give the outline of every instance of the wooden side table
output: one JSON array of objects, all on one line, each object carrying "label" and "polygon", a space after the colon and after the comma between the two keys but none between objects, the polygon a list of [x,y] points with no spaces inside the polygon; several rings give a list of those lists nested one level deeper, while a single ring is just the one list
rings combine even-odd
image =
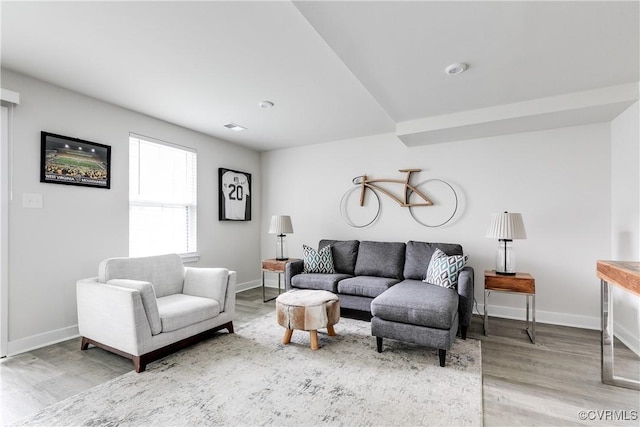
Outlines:
[{"label": "wooden side table", "polygon": [[277,298],[277,296],[266,300],[265,289],[265,273],[278,273],[278,296],[281,292],[281,275],[285,273],[286,265],[289,262],[298,261],[299,259],[294,258],[290,258],[286,260],[267,259],[262,261],[262,284],[263,302],[267,302],[273,300]]},{"label": "wooden side table", "polygon": [[[510,276],[497,274],[494,270],[485,270],[484,275],[485,279],[484,294],[484,329],[485,335],[488,335],[488,311],[487,298],[490,291],[513,293],[521,294],[526,296],[526,331],[532,343],[535,343],[535,280],[529,273],[518,273]],[[532,321],[530,326],[530,304],[531,306]]]}]

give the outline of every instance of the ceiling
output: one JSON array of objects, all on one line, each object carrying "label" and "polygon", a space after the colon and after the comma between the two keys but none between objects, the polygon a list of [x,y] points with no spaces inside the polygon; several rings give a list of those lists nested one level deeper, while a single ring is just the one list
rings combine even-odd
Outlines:
[{"label": "ceiling", "polygon": [[[483,130],[510,118],[496,113],[501,106],[526,105],[534,100],[633,84],[634,94],[601,102],[617,108],[604,108],[599,101],[589,103],[589,114],[573,109],[572,118],[587,116],[599,108],[609,112],[588,120],[611,116],[637,98],[640,69],[640,10],[638,1],[501,2],[417,1],[291,2],[287,1],[183,2],[1,2],[2,36],[1,66],[190,129],[262,151],[395,132],[408,146],[430,142],[422,137],[433,131],[442,139],[443,127],[429,128],[436,118],[457,116],[455,137],[465,138],[471,112],[484,111]],[[467,62],[469,70],[457,76],[445,75],[444,68],[454,62]],[[536,121],[554,113],[553,107],[535,110]],[[237,133],[222,126],[231,121],[248,129]],[[276,105],[268,110],[257,105],[267,99]]]}]

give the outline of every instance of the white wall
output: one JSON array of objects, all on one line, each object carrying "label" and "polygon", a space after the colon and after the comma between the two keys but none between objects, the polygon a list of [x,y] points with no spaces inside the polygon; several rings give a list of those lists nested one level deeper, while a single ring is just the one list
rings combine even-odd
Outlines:
[{"label": "white wall", "polygon": [[[196,149],[198,153],[198,249],[200,256],[199,266],[224,266],[237,271],[239,283],[255,281],[259,274],[260,253],[259,249],[261,168],[259,153],[84,96],[13,72],[2,70],[2,87],[21,93],[21,104],[15,108],[12,182],[13,197],[9,204],[9,355],[77,335],[75,284],[77,279],[97,275],[98,262],[107,257],[128,255],[128,135],[132,132]],[[40,131],[48,131],[112,146],[111,190],[39,183]],[[235,223],[218,221],[217,173],[218,167],[237,169],[253,174],[253,222]],[[22,207],[22,198],[25,193],[43,194],[44,209],[27,209]]]},{"label": "white wall", "polygon": [[[290,256],[301,257],[302,243],[315,246],[320,238],[398,241],[416,240],[462,243],[476,272],[476,300],[482,304],[483,270],[495,268],[494,256],[497,242],[484,237],[491,213],[506,211],[522,213],[529,239],[513,241],[518,258],[518,270],[532,273],[536,280],[536,315],[538,321],[599,329],[599,282],[595,275],[596,260],[608,257],[611,249],[611,196],[610,127],[608,123],[408,148],[391,134],[263,153],[262,160],[263,181],[262,257],[273,257],[275,236],[265,234],[271,214],[288,214],[292,216],[294,234],[288,236]],[[373,178],[402,177],[396,170],[410,167],[423,169],[422,178],[437,177],[448,180],[457,187],[462,200],[462,210],[454,223],[438,229],[429,229],[415,223],[406,210],[387,198],[382,199],[383,211],[377,223],[366,229],[353,229],[342,221],[339,211],[339,200],[353,177],[366,173]],[[524,319],[524,297],[493,293],[490,298],[490,314]]]},{"label": "white wall", "polygon": [[[639,105],[637,102],[611,122],[612,156],[612,175],[611,186],[612,200],[611,204],[612,222],[611,242],[612,246],[611,259],[615,260],[640,261],[640,158]],[[640,355],[640,298],[628,292],[615,288],[614,293],[614,331],[617,337]]]}]

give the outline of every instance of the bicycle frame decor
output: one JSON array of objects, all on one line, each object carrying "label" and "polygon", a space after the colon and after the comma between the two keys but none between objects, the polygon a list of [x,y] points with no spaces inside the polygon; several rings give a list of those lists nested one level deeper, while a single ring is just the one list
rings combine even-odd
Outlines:
[{"label": "bicycle frame decor", "polygon": [[[398,171],[406,174],[405,179],[371,179],[366,174],[353,178],[352,183],[356,186],[347,190],[342,197],[340,204],[342,218],[348,225],[358,228],[364,228],[374,223],[379,217],[381,209],[379,192],[389,197],[403,207],[409,208],[410,213],[414,220],[425,227],[440,227],[451,221],[457,212],[458,206],[458,196],[453,187],[447,182],[438,178],[432,178],[414,185],[410,182],[413,173],[421,172],[421,169],[402,169]],[[399,184],[403,187],[400,197],[379,184]],[[415,208],[424,208],[432,210],[420,215]],[[368,204],[366,195],[369,191],[374,196]],[[359,191],[359,197],[356,196]]]}]

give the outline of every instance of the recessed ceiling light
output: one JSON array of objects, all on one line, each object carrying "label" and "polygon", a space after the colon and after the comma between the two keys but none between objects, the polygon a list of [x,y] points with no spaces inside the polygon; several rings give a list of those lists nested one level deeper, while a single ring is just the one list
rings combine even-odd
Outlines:
[{"label": "recessed ceiling light", "polygon": [[224,124],[224,127],[234,131],[240,131],[247,130],[247,128],[231,122]]},{"label": "recessed ceiling light", "polygon": [[266,109],[272,108],[274,105],[274,103],[270,101],[265,101],[267,100],[263,101],[258,104],[261,108]]},{"label": "recessed ceiling light", "polygon": [[454,63],[456,64],[452,64],[447,67],[446,66],[445,72],[449,75],[455,75],[459,74],[463,72],[467,69],[467,64],[461,63]]}]

